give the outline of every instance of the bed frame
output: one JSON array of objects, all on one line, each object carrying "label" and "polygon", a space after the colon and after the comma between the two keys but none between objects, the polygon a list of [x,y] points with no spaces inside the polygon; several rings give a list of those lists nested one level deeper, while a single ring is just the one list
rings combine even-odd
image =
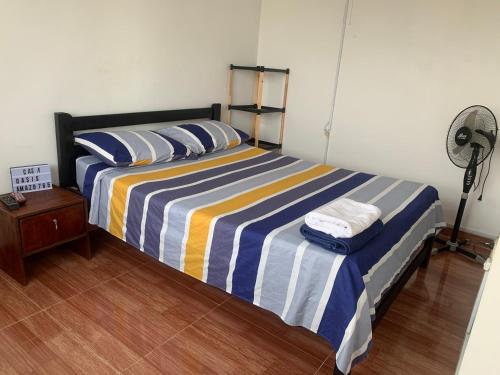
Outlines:
[{"label": "bed frame", "polygon": [[178,121],[200,119],[210,119],[220,121],[221,115],[221,104],[213,104],[210,107],[202,108],[156,111],[86,116],[75,117],[67,113],[61,112],[55,112],[55,122],[58,157],[59,186],[67,188],[74,188],[77,186],[76,181],[76,167],[75,162],[78,157],[89,154],[82,147],[74,144],[74,139],[73,132],[79,131],[135,125]]},{"label": "bed frame", "polygon": [[[55,113],[55,121],[57,142],[59,179],[61,188],[76,188],[76,168],[75,163],[77,157],[88,154],[83,148],[74,144],[73,132],[77,131],[118,127],[142,124],[148,124],[197,119],[204,119],[221,120],[221,104],[213,104],[209,107],[189,109],[143,112],[75,117],[67,113],[59,112]],[[373,329],[377,326],[399,293],[418,268],[427,268],[431,254],[434,236],[430,236],[423,242],[416,256],[400,275],[397,282],[384,294],[376,309],[375,318],[373,322]],[[342,374],[336,367],[335,374]]]}]

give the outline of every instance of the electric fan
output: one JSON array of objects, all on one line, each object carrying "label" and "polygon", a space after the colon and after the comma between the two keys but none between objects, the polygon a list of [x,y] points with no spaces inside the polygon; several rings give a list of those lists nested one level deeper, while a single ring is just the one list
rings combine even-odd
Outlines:
[{"label": "electric fan", "polygon": [[465,173],[463,183],[463,191],[450,240],[446,242],[446,246],[438,249],[439,252],[448,250],[458,252],[471,258],[480,263],[484,263],[485,259],[481,255],[461,247],[468,241],[458,240],[458,235],[469,192],[474,185],[474,190],[480,186],[484,163],[481,168],[477,185],[475,184],[476,178],[477,167],[489,157],[488,171],[484,180],[481,194],[478,200],[481,200],[484,189],[484,185],[489,174],[489,169],[491,165],[491,158],[494,151],[498,131],[496,119],[493,113],[486,107],[479,105],[475,105],[465,109],[457,115],[451,124],[448,133],[446,147],[448,155],[453,164],[461,168],[465,168]]}]

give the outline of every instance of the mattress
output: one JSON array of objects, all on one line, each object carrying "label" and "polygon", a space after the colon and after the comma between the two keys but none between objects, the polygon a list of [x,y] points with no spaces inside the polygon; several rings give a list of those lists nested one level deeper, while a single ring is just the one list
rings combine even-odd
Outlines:
[{"label": "mattress", "polygon": [[[89,221],[164,263],[276,314],[287,324],[304,327],[326,338],[336,351],[337,366],[344,374],[368,354],[372,337],[372,322],[377,304],[414,256],[423,240],[434,233],[436,228],[442,226],[442,210],[436,189],[424,184],[317,164],[243,145],[233,149],[204,156],[196,160],[186,160],[133,168],[111,168],[90,155],[77,159],[77,180],[81,191],[91,201]],[[361,250],[348,256],[332,253],[304,240],[299,231],[306,213],[341,197],[348,197],[355,200],[376,205],[382,210],[383,231]]]}]

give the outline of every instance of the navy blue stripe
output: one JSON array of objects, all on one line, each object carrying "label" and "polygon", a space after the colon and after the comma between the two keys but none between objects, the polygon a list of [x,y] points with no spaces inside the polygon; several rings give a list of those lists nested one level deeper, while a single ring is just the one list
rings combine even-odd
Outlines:
[{"label": "navy blue stripe", "polygon": [[115,164],[119,166],[127,166],[132,163],[132,156],[125,146],[116,138],[106,133],[100,132],[94,132],[90,133],[79,134],[75,140],[78,144],[78,138],[83,139],[96,145],[113,156],[113,160],[109,160],[97,151],[89,147],[82,145],[85,148],[91,153],[105,162],[114,166]]},{"label": "navy blue stripe", "polygon": [[[129,200],[128,211],[133,212],[133,216],[127,217],[127,222],[126,241],[130,243],[135,247],[139,247],[140,227],[133,219],[136,218],[142,218],[144,207],[144,201],[147,194],[163,189],[166,189],[198,182],[203,182],[203,180],[214,177],[221,174],[239,170],[254,165],[270,161],[276,159],[281,156],[271,153],[265,153],[263,155],[231,164],[205,170],[199,172],[159,181],[144,183],[132,189]],[[169,202],[162,202],[160,205],[163,207]],[[163,218],[163,213],[160,217]]]},{"label": "navy blue stripe", "polygon": [[207,131],[198,125],[194,124],[183,124],[178,126],[190,132],[199,139],[205,149],[206,153],[208,153],[212,152],[215,146],[213,142],[212,137]]},{"label": "navy blue stripe", "polygon": [[238,129],[234,128],[233,128],[239,135],[241,139],[241,143],[245,143],[250,138],[248,134]]},{"label": "navy blue stripe", "polygon": [[345,181],[331,187],[275,214],[269,217],[249,225],[241,232],[239,253],[236,264],[233,276],[233,286],[232,293],[248,301],[252,302],[254,298],[254,289],[264,241],[267,235],[273,230],[290,222],[327,203],[348,192],[354,188],[369,180],[373,175],[363,173],[359,173]]},{"label": "navy blue stripe", "polygon": [[229,270],[229,264],[233,249],[233,243],[236,229],[244,222],[260,217],[281,207],[301,197],[314,192],[334,182],[346,177],[353,172],[345,169],[338,169],[326,175],[289,190],[246,209],[223,217],[215,224],[213,232],[207,281],[210,284],[225,290],[227,277]]},{"label": "navy blue stripe", "polygon": [[286,157],[267,164],[257,166],[243,171],[239,170],[227,175],[207,181],[201,181],[199,184],[172,191],[164,192],[154,196],[151,200],[146,223],[145,243],[144,248],[154,251],[153,256],[158,257],[158,253],[160,236],[160,232],[163,222],[163,212],[166,202],[179,198],[205,192],[212,189],[223,186],[235,181],[249,177],[291,164],[296,160],[290,157]]},{"label": "navy blue stripe", "polygon": [[[339,316],[352,317],[355,313],[357,302],[365,286],[359,275],[364,275],[409,231],[412,226],[438,198],[437,190],[432,187],[426,187],[408,206],[386,223],[383,230],[378,236],[371,240],[369,251],[360,251],[346,257],[338,272],[335,283],[317,333],[328,339],[337,350],[342,341],[345,329],[349,322],[347,318],[339,323]],[[335,328],[340,323],[344,324],[341,329]]]},{"label": "navy blue stripe", "polygon": [[165,203],[175,199],[205,192],[214,188],[226,185],[232,182],[236,181],[288,165],[296,161],[296,159],[289,157],[285,157],[270,163],[258,166],[242,171],[241,170],[209,181],[203,181],[196,185],[190,186],[180,189],[168,191],[156,195],[151,199],[146,222],[144,250],[149,254],[157,258],[159,257],[159,248],[160,232],[162,228]]},{"label": "navy blue stripe", "polygon": [[435,188],[428,186],[419,193],[404,209],[392,218],[389,222],[385,223],[384,228],[380,234],[370,241],[370,251],[362,251],[352,254],[349,258],[357,264],[362,275],[365,275],[371,267],[375,264],[408,232],[411,227],[433,203],[439,200],[438,192]]},{"label": "navy blue stripe", "polygon": [[98,172],[103,170],[109,167],[105,162],[99,162],[101,163],[92,164],[88,166],[85,174],[82,194],[90,201],[92,196],[94,185],[95,178]]},{"label": "navy blue stripe", "polygon": [[154,134],[156,134],[167,140],[172,146],[174,151],[173,152],[173,156],[172,160],[177,160],[183,158],[187,156],[188,150],[186,146],[180,142],[172,138],[157,132]]}]

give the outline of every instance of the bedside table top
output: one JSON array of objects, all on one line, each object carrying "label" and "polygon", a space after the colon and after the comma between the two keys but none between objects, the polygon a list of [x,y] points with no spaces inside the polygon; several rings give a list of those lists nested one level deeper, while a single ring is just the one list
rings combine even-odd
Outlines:
[{"label": "bedside table top", "polygon": [[27,200],[26,204],[19,209],[10,211],[4,205],[0,203],[0,213],[5,213],[14,218],[21,218],[64,207],[80,203],[86,199],[76,193],[57,187],[53,187],[53,189],[43,191],[27,193],[23,193]]}]

